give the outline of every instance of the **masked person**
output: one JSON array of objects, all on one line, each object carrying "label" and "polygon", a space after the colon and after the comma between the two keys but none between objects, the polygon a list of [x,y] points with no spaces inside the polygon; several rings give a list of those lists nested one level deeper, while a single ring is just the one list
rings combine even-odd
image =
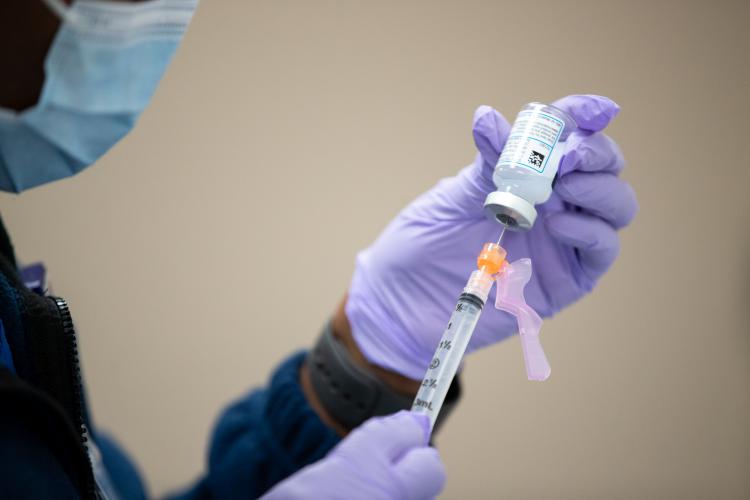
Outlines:
[{"label": "masked person", "polygon": [[[509,123],[493,109],[481,106],[475,114],[473,133],[480,154],[456,176],[445,180],[407,206],[359,258],[350,289],[312,351],[293,354],[281,363],[265,387],[252,391],[224,411],[213,432],[205,475],[177,496],[187,498],[318,498],[419,499],[437,496],[444,483],[444,471],[436,450],[430,446],[427,418],[399,410],[408,408],[431,355],[477,248],[497,235],[498,226],[482,215],[483,197],[492,190],[492,169],[509,133]],[[1,54],[5,77],[0,87],[0,189],[16,192],[70,176],[91,165],[134,126],[169,62],[196,7],[196,0],[155,0],[136,2],[6,0],[0,8],[0,36],[12,37],[15,50]],[[0,426],[0,498],[145,498],[145,493],[135,468],[113,441],[98,432],[87,412],[71,313],[64,300],[27,288],[19,274],[8,234],[0,226]],[[611,100],[596,96],[571,96],[554,103],[574,117],[580,128],[567,143],[552,199],[540,207],[540,220],[530,232],[508,235],[504,244],[514,258],[531,256],[536,272],[527,292],[529,304],[547,318],[589,292],[615,259],[619,248],[617,231],[629,223],[638,209],[632,189],[617,177],[625,164],[617,145],[602,132],[619,110]],[[515,333],[513,320],[500,311],[488,310],[468,350],[490,346]],[[456,381],[446,403],[454,406],[461,392]],[[398,314],[396,306],[420,312],[419,317]],[[414,265],[429,248],[431,260]]]}]

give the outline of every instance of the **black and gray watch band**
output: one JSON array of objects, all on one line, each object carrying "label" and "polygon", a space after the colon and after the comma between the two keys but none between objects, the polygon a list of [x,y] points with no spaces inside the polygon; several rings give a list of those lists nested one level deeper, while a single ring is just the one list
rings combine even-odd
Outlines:
[{"label": "black and gray watch band", "polygon": [[[352,360],[346,347],[333,336],[330,321],[324,328],[320,337],[308,357],[308,366],[312,385],[321,403],[331,417],[347,429],[355,428],[370,417],[391,414],[401,410],[410,408],[414,398],[397,393],[364,367]],[[457,376],[452,383],[436,423],[435,430],[455,406],[460,396],[460,384]]]}]

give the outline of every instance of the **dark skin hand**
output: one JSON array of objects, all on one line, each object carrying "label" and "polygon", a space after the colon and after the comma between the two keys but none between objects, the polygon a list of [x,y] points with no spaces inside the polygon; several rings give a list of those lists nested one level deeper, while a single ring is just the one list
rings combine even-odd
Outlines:
[{"label": "dark skin hand", "polygon": [[[44,60],[60,24],[59,18],[40,0],[0,0],[0,76],[0,107],[21,111],[37,103],[44,80]],[[119,0],[134,4],[135,0]],[[66,0],[65,4],[70,4],[72,0]]]},{"label": "dark skin hand", "polygon": [[[351,357],[356,363],[370,371],[396,392],[413,398],[418,390],[420,382],[383,368],[368,362],[357,345],[353,337],[350,324],[344,310],[346,297],[344,297],[335,312],[332,324],[332,334],[345,345]],[[300,368],[300,381],[303,392],[311,406],[316,412],[324,423],[331,427],[341,436],[345,436],[350,431],[332,419],[321,404],[311,384],[309,371],[306,363]]]}]

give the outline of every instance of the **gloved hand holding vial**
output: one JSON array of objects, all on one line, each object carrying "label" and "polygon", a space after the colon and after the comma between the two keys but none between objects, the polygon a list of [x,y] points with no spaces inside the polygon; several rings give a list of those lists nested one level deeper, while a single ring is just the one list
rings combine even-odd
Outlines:
[{"label": "gloved hand holding vial", "polygon": [[558,169],[564,141],[576,127],[575,121],[562,110],[539,103],[530,103],[519,113],[495,169],[493,177],[497,190],[489,194],[484,205],[487,216],[504,226],[496,243],[486,243],[477,260],[477,269],[471,275],[458,301],[423,379],[412,408],[414,412],[427,414],[434,425],[451,383],[458,369],[493,284],[497,279],[496,307],[514,315],[518,322],[528,379],[542,381],[549,377],[551,370],[538,337],[542,319],[525,302],[523,290],[531,275],[531,262],[527,259],[520,260],[513,266],[504,261],[508,253],[500,246],[505,230],[526,231],[532,227],[537,215],[534,205],[546,201],[552,192],[552,181]]},{"label": "gloved hand holding vial", "polygon": [[[444,363],[445,351],[451,351],[456,370],[463,354],[494,344],[520,330],[528,378],[544,379],[550,372],[536,335],[543,317],[548,317],[590,292],[615,259],[619,251],[618,230],[630,223],[638,208],[632,188],[618,177],[625,163],[616,143],[602,132],[620,110],[610,98],[582,95],[566,97],[550,105],[530,104],[523,108],[513,128],[497,111],[484,105],[475,112],[473,135],[479,153],[474,162],[454,177],[446,178],[406,207],[388,226],[372,246],[360,253],[345,308],[354,340],[367,361],[413,380],[422,380],[422,389],[450,383],[451,369],[444,371],[441,382],[424,373],[428,367]],[[441,339],[441,334],[458,334],[450,313],[462,313],[491,299],[491,290],[459,298],[460,312],[456,302],[473,271],[482,271],[475,266],[477,253],[490,241],[493,246],[505,227],[505,233],[496,251],[507,252],[507,261],[496,275],[496,308],[485,308],[480,322],[477,314],[464,314],[459,319],[468,335]],[[431,401],[433,412],[437,410],[433,393],[429,398],[417,396],[414,410],[425,412]]]}]

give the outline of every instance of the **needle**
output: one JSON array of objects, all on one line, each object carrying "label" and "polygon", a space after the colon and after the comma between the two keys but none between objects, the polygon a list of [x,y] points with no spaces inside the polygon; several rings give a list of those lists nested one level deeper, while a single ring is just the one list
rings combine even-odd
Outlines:
[{"label": "needle", "polygon": [[507,228],[506,226],[503,226],[503,228],[501,232],[497,241],[497,245],[499,246],[502,239],[504,235]]}]

